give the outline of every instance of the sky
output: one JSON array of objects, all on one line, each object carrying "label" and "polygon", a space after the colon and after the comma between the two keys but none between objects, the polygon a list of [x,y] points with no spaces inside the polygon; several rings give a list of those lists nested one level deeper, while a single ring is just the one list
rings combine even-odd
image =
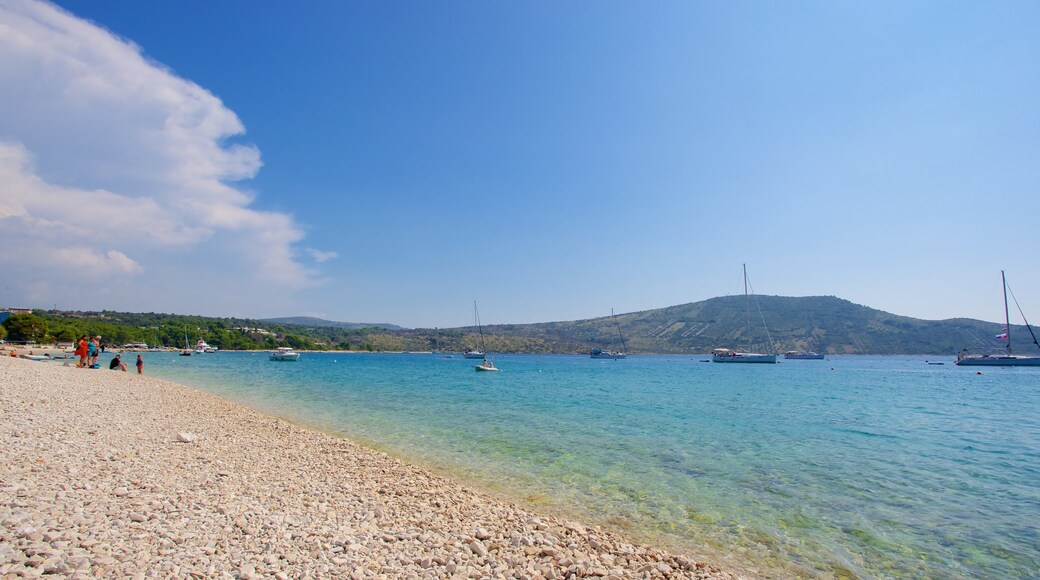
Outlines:
[{"label": "sky", "polygon": [[1002,319],[1001,269],[1027,316],[1040,320],[1040,162],[1040,2],[663,1],[659,2],[313,1],[294,5],[250,1],[0,0],[0,306],[171,313],[254,318],[303,315],[350,322],[386,322],[414,328],[472,325],[475,300],[484,324],[575,320],[652,309],[744,292],[742,263],[757,294],[792,296],[832,295],[891,313],[925,319]]}]

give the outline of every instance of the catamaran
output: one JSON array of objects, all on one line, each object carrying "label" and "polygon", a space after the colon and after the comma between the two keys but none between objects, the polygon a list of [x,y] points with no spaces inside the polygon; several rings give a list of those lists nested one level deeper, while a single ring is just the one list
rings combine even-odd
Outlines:
[{"label": "catamaran", "polygon": [[745,263],[744,268],[744,283],[748,341],[748,351],[738,351],[725,348],[715,348],[712,353],[712,361],[719,363],[766,363],[775,364],[777,360],[777,354],[767,327],[759,309],[760,316],[771,346],[775,351],[771,354],[756,353],[751,352],[752,340],[750,317],[750,300],[748,290],[748,280]]},{"label": "catamaran", "polygon": [[[1009,314],[1007,296],[1009,292],[1004,270],[1001,271],[1003,289],[1005,318],[1005,326],[1003,332],[995,337],[1006,341],[1005,354],[997,354],[969,355],[966,348],[958,354],[955,364],[962,366],[1040,366],[1040,356],[1032,356],[1016,355],[1012,354],[1011,333],[1011,326],[1009,322]],[[1040,349],[1040,343],[1021,310],[1016,298],[1015,302],[1035,345]]]}]

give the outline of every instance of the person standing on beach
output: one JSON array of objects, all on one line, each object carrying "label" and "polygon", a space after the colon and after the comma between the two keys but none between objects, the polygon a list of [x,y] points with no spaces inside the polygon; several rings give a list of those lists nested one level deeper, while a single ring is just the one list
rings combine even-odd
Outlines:
[{"label": "person standing on beach", "polygon": [[99,338],[95,337],[89,341],[88,346],[88,367],[94,367],[97,363],[98,354]]},{"label": "person standing on beach", "polygon": [[136,361],[137,373],[139,374],[143,374],[143,364],[144,366],[142,355],[138,354],[137,357]]},{"label": "person standing on beach", "polygon": [[86,335],[82,335],[77,344],[77,347],[74,354],[80,358],[79,362],[77,363],[77,367],[87,367],[88,353],[88,344]]}]

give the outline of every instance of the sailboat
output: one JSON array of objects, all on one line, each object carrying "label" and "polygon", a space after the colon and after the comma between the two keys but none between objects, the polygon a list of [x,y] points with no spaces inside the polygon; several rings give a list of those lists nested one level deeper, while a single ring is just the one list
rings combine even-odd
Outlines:
[{"label": "sailboat", "polygon": [[477,372],[498,372],[499,370],[494,364],[493,359],[489,359],[486,354],[486,348],[478,311],[476,301],[474,301],[474,319],[480,335],[480,350],[471,349],[466,351],[463,355],[467,358],[483,358],[481,364],[474,367]]},{"label": "sailboat", "polygon": [[180,356],[192,356],[192,351],[189,343],[187,330],[185,333],[185,345],[186,343],[185,349],[180,354]]},{"label": "sailboat", "polygon": [[623,359],[627,357],[625,350],[627,350],[621,330],[613,310],[611,308],[611,316],[617,329],[622,346],[622,351],[609,351],[602,349],[592,349],[590,352],[590,358],[599,359]]},{"label": "sailboat", "polygon": [[[1001,271],[1003,289],[1005,318],[1005,330],[996,337],[1006,341],[1005,354],[999,354],[969,355],[966,348],[958,354],[955,364],[962,366],[1040,366],[1040,356],[1032,356],[1016,355],[1012,354],[1011,335],[1011,327],[1009,321],[1008,300],[1007,302],[1008,286],[1006,280],[1005,271]],[[1016,304],[1029,332],[1033,339],[1033,343],[1040,348],[1040,343],[1017,303],[1016,298]]]},{"label": "sailboat", "polygon": [[484,339],[480,322],[476,301],[474,301],[474,325],[478,330],[480,337],[480,349],[470,348],[464,354],[464,358],[477,359],[484,359],[486,349],[484,343]]},{"label": "sailboat", "polygon": [[[748,279],[746,271],[746,264],[744,264],[744,283],[748,341],[748,352],[737,351],[726,348],[717,348],[712,351],[712,361],[719,363],[762,363],[775,364],[777,361],[777,355],[775,351],[771,354],[764,354],[751,352],[750,298],[748,292]],[[763,326],[769,339],[771,348],[773,344],[763,317]],[[762,312],[759,310],[760,318]]]}]

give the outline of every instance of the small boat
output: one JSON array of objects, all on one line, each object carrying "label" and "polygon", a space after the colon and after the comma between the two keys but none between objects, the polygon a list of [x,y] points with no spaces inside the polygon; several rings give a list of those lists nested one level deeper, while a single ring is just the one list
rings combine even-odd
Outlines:
[{"label": "small boat", "polygon": [[474,367],[476,371],[481,372],[497,372],[500,370],[494,366],[493,363],[486,361],[480,365],[477,365]]},{"label": "small boat", "polygon": [[784,354],[784,359],[793,360],[824,360],[825,355],[816,353],[811,351],[806,352],[804,351],[789,351]]},{"label": "small boat", "polygon": [[613,309],[611,309],[611,316],[617,329],[622,346],[622,351],[613,351],[597,348],[590,350],[590,358],[597,359],[611,359],[616,360],[621,359],[625,359],[628,355],[623,351],[627,350],[622,332],[615,316]]},{"label": "small boat", "polygon": [[278,349],[270,354],[269,360],[274,361],[297,361],[300,357],[300,353],[296,352],[290,347],[278,347]]},{"label": "small boat", "polygon": [[[774,353],[768,354],[731,350],[727,348],[717,348],[712,351],[712,361],[716,363],[759,363],[776,364],[777,356],[774,346]],[[746,309],[748,344],[748,351],[751,349],[750,300],[748,290],[749,283],[745,263],[744,273],[745,305]],[[759,308],[759,314],[772,348],[773,343],[764,319]]]},{"label": "small boat", "polygon": [[[1005,326],[1003,332],[995,337],[1006,341],[1005,354],[997,354],[969,355],[966,349],[958,354],[955,364],[959,366],[1040,366],[1040,356],[1013,355],[1012,349],[1007,297],[1008,287],[1003,269],[1001,272],[1003,289],[1005,316]],[[1033,343],[1040,348],[1040,344],[1031,327],[1023,315],[1023,319],[1028,330],[1033,339]],[[1019,306],[1019,313],[1023,312]]]}]

